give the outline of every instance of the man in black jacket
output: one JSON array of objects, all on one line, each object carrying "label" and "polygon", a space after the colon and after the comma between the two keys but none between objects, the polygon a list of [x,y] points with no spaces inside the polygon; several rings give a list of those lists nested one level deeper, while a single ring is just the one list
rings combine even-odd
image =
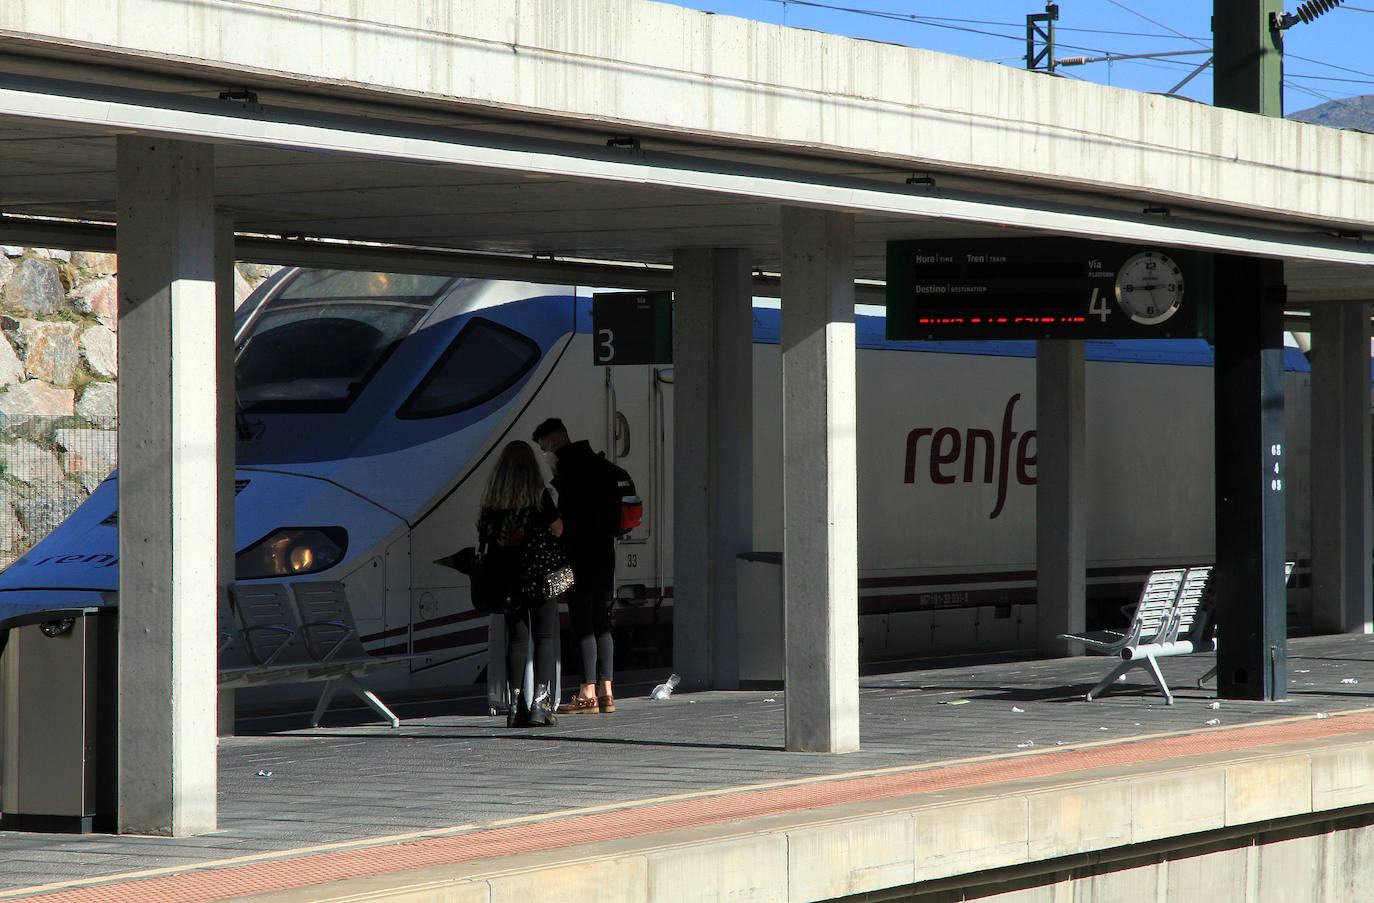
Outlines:
[{"label": "man in black jacket", "polygon": [[582,682],[579,690],[559,713],[607,713],[615,711],[612,684],[613,664],[612,613],[616,539],[620,524],[619,502],[606,460],[594,451],[586,440],[571,442],[562,420],[550,418],[537,425],[532,439],[555,459],[553,485],[558,493],[558,507],[564,522],[563,537],[576,579],[567,597],[572,628],[578,639],[582,668]]}]

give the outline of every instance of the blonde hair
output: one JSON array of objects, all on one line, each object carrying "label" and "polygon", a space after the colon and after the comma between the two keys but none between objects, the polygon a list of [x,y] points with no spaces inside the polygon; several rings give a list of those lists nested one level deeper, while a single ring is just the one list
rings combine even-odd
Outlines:
[{"label": "blonde hair", "polygon": [[483,508],[502,509],[517,509],[527,507],[539,507],[545,488],[539,464],[529,444],[521,440],[513,440],[504,447],[489,478],[482,495],[480,504]]}]

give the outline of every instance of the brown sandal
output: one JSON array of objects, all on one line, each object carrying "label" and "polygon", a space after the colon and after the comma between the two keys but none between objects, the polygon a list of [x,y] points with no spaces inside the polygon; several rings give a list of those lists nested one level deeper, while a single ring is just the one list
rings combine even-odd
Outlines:
[{"label": "brown sandal", "polygon": [[586,697],[575,693],[567,703],[558,707],[557,714],[596,713],[600,711],[598,698]]},{"label": "brown sandal", "polygon": [[598,696],[596,701],[599,708],[600,713],[613,713],[615,710],[614,697],[610,694]]}]

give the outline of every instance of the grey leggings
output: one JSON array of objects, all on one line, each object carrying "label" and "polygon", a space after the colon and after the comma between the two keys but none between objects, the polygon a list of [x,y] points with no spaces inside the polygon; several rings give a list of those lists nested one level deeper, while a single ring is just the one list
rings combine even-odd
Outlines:
[{"label": "grey leggings", "polygon": [[571,626],[574,634],[578,639],[582,670],[582,683],[588,684],[603,680],[612,681],[614,666],[614,653],[612,637],[612,595],[610,590],[579,590],[575,583],[567,597]]},{"label": "grey leggings", "polygon": [[519,693],[523,684],[525,668],[529,652],[529,637],[533,635],[535,693],[541,685],[552,688],[556,674],[557,652],[554,638],[557,630],[557,600],[545,600],[523,612],[506,615],[507,644],[506,667],[512,700]]}]

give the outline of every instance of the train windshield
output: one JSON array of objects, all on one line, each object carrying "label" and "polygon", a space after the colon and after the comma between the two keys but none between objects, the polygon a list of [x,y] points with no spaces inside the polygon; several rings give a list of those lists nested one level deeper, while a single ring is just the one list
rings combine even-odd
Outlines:
[{"label": "train windshield", "polygon": [[250,329],[240,342],[236,364],[236,385],[240,409],[259,412],[334,412],[345,411],[393,350],[437,300],[452,281],[449,277],[311,269],[298,274],[256,312]]},{"label": "train windshield", "polygon": [[540,359],[540,346],[527,337],[506,327],[476,316],[462,330],[397,413],[402,420],[441,416],[465,411],[493,399],[518,382]]}]

